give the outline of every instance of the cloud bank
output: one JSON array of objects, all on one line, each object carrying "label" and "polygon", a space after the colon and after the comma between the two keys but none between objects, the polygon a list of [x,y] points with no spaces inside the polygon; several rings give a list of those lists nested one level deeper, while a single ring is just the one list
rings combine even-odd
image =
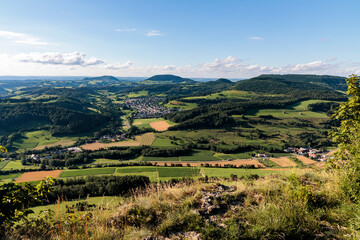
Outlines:
[{"label": "cloud bank", "polygon": [[242,78],[253,77],[262,74],[323,74],[347,76],[351,74],[360,74],[360,63],[343,63],[338,61],[334,56],[324,60],[316,60],[308,62],[282,66],[271,66],[255,64],[240,59],[233,56],[229,56],[222,59],[215,59],[211,61],[197,64],[187,65],[176,65],[172,64],[162,65],[149,65],[145,66],[139,65],[130,60],[122,62],[107,62],[96,57],[87,57],[86,53],[76,52],[69,53],[49,52],[41,53],[25,53],[14,55],[0,54],[0,64],[2,67],[0,70],[0,75],[87,75],[85,76],[98,75],[133,76],[149,76],[157,74],[174,74],[186,77],[211,77]]},{"label": "cloud bank", "polygon": [[38,45],[49,45],[49,43],[41,40],[38,38],[28,34],[23,33],[19,33],[8,31],[0,31],[0,38],[10,39],[11,40],[15,43],[23,44]]}]

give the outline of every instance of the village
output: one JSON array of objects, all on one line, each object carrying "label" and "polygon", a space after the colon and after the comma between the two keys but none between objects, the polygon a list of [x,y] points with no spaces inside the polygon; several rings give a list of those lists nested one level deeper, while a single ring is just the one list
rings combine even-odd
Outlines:
[{"label": "village", "polygon": [[176,110],[162,106],[159,104],[165,101],[165,98],[161,97],[142,97],[140,98],[134,98],[126,99],[124,102],[126,107],[136,111],[132,114],[133,119],[146,118],[154,118],[161,117],[165,114],[167,114]]}]

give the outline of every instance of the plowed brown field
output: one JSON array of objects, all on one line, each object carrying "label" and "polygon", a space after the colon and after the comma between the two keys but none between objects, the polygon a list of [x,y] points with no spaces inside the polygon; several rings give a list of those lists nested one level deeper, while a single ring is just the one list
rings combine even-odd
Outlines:
[{"label": "plowed brown field", "polygon": [[43,171],[29,172],[25,173],[19,177],[16,181],[16,183],[33,181],[37,181],[42,180],[48,176],[51,177],[57,178],[60,174],[63,171],[61,170],[55,170],[51,171]]},{"label": "plowed brown field", "polygon": [[159,122],[154,122],[150,123],[150,126],[156,130],[159,131],[164,131],[168,130],[168,129],[171,125],[169,124],[165,121],[157,121]]},{"label": "plowed brown field", "polygon": [[274,162],[280,166],[283,167],[291,167],[296,166],[296,163],[295,163],[286,157],[281,157],[279,158],[270,158],[270,160]]}]

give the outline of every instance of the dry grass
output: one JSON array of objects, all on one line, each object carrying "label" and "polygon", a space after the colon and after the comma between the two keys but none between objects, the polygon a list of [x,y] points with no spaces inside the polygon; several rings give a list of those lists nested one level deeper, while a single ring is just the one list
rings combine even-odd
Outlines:
[{"label": "dry grass", "polygon": [[92,150],[106,149],[110,147],[123,147],[140,146],[145,145],[149,146],[154,142],[156,137],[154,133],[150,132],[152,133],[146,133],[142,135],[138,136],[135,137],[135,140],[122,141],[118,142],[108,143],[92,143],[79,146],[85,150]]},{"label": "dry grass", "polygon": [[296,156],[296,158],[300,160],[302,162],[307,165],[316,163],[317,162],[309,158],[299,155],[300,156]]},{"label": "dry grass", "polygon": [[154,129],[158,131],[164,131],[168,130],[168,129],[171,125],[169,124],[165,121],[157,121],[159,122],[154,122],[150,123],[150,126]]},{"label": "dry grass", "polygon": [[282,157],[278,158],[270,158],[270,160],[274,162],[280,166],[283,167],[293,167],[297,166],[296,163],[295,163],[288,158],[286,157]]},{"label": "dry grass", "polygon": [[42,150],[46,147],[50,148],[51,147],[59,146],[60,145],[62,147],[70,146],[76,143],[75,142],[74,140],[63,140],[61,141],[60,141],[50,144],[39,146],[38,146],[33,149],[38,150]]},{"label": "dry grass", "polygon": [[29,172],[25,173],[18,178],[15,182],[18,183],[22,182],[37,181],[42,180],[47,177],[52,177],[56,178],[61,174],[62,170],[54,170],[52,171],[43,171]]}]

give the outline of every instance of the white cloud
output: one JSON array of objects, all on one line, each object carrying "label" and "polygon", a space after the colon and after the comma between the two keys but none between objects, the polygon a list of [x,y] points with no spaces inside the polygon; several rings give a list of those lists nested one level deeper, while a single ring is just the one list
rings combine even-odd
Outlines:
[{"label": "white cloud", "polygon": [[128,61],[124,63],[107,64],[106,63],[105,68],[113,70],[127,69],[131,67],[134,64],[130,61]]},{"label": "white cloud", "polygon": [[337,57],[334,56],[327,59],[327,61],[330,61],[328,62],[333,61],[337,60]]},{"label": "white cloud", "polygon": [[119,32],[132,32],[136,31],[136,28],[130,28],[128,29],[117,29],[114,31]]},{"label": "white cloud", "polygon": [[157,74],[173,74],[185,77],[211,77],[216,78],[220,77],[235,78],[253,77],[262,74],[322,74],[347,76],[353,73],[360,74],[360,63],[331,62],[326,60],[319,60],[289,65],[275,66],[260,65],[231,56],[199,64],[185,65],[177,65],[171,64],[165,65],[137,65],[131,61],[116,63],[111,63],[105,62],[95,57],[88,57],[83,53],[78,52],[68,53],[57,53],[49,52],[47,53],[36,53],[20,54],[13,56],[6,54],[0,54],[0,75],[75,75],[90,76],[103,75],[126,76],[149,76]]},{"label": "white cloud", "polygon": [[261,37],[248,37],[248,39],[253,40],[265,40]]},{"label": "white cloud", "polygon": [[157,30],[152,30],[148,32],[147,35],[148,37],[157,36],[164,36],[164,34]]},{"label": "white cloud", "polygon": [[49,43],[41,40],[39,38],[29,35],[30,34],[19,33],[8,31],[0,31],[0,37],[12,40],[15,43],[25,44],[36,45],[49,45]]},{"label": "white cloud", "polygon": [[21,62],[34,63],[46,64],[55,65],[72,65],[85,66],[96,65],[104,63],[103,61],[97,58],[93,57],[88,58],[87,59],[86,54],[78,52],[68,53],[48,52],[44,52],[46,53],[32,53],[24,54],[24,53],[16,55],[15,58],[16,59]]}]

